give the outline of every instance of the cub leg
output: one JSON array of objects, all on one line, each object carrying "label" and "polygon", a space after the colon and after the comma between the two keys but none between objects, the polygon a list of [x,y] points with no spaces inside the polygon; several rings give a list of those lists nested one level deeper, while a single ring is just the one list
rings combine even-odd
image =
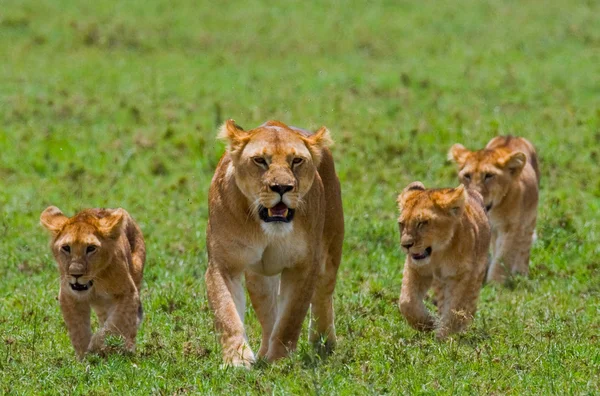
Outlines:
[{"label": "cub leg", "polygon": [[209,263],[205,278],[209,303],[215,315],[215,324],[217,328],[221,333],[221,342],[223,350],[223,357],[225,365],[231,365],[239,367],[249,367],[255,360],[254,354],[247,342],[243,322],[244,304],[244,293],[240,275],[235,276],[231,276],[222,272],[215,263]]},{"label": "cub leg", "polygon": [[72,296],[61,291],[59,295],[59,300],[63,317],[70,336],[71,342],[79,359],[83,358],[87,350],[88,345],[92,336],[90,320],[90,306],[87,302],[83,302]]},{"label": "cub leg", "polygon": [[309,341],[316,347],[321,347],[321,340],[325,340],[324,353],[330,353],[336,345],[336,336],[334,322],[334,318],[333,295],[336,283],[337,273],[341,258],[339,255],[335,257],[328,255],[323,271],[318,277],[314,294],[311,303],[311,319]]},{"label": "cub leg", "polygon": [[481,285],[481,276],[469,276],[468,278],[456,279],[451,278],[447,280],[445,293],[448,300],[448,307],[442,314],[439,325],[436,331],[436,337],[439,339],[444,339],[450,334],[464,330],[472,320],[476,310],[476,306],[480,291]]},{"label": "cub leg", "polygon": [[137,332],[137,328],[138,320],[137,316],[139,304],[139,296],[136,291],[134,295],[127,295],[117,299],[114,303],[115,304],[109,315],[106,318],[102,327],[94,335],[91,340],[88,349],[91,351],[98,351],[103,348],[105,339],[108,334],[112,334],[122,336],[125,342],[125,349],[131,353],[135,352],[135,339]]},{"label": "cub leg", "polygon": [[261,357],[267,354],[269,347],[269,342],[275,323],[277,316],[277,300],[279,285],[279,276],[263,276],[251,271],[246,271],[245,276],[246,284],[250,297],[251,302],[261,325],[262,331],[262,338],[258,356]]},{"label": "cub leg", "polygon": [[420,275],[406,263],[404,267],[401,293],[399,303],[401,312],[411,326],[416,329],[422,331],[428,331],[433,330],[435,323],[435,318],[427,309],[423,301],[432,282],[432,277]]},{"label": "cub leg", "polygon": [[529,258],[533,235],[534,228],[529,227],[526,229],[512,229],[504,232],[500,230],[493,246],[494,253],[488,274],[487,280],[500,283],[504,282],[510,274],[516,274],[527,275],[529,266]]},{"label": "cub leg", "polygon": [[309,265],[301,265],[297,267],[284,269],[281,274],[281,292],[282,300],[277,319],[270,340],[269,350],[266,356],[268,361],[273,361],[285,357],[296,348],[303,321],[306,316],[315,287],[316,268]]}]

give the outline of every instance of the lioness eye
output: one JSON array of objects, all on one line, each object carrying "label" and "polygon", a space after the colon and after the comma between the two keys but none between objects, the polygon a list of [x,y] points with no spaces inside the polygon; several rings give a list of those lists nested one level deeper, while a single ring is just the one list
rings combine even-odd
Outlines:
[{"label": "lioness eye", "polygon": [[70,251],[70,246],[68,245],[63,245],[61,248],[62,251],[66,253],[70,253],[71,249]]},{"label": "lioness eye", "polygon": [[484,178],[486,179],[484,180],[489,180],[493,178],[495,175],[490,173],[486,173],[488,174],[485,174]]},{"label": "lioness eye", "polygon": [[302,158],[296,157],[298,158],[294,158],[292,162],[295,165],[297,165],[301,164],[304,160]]},{"label": "lioness eye", "polygon": [[266,160],[262,157],[254,157],[253,160],[257,165],[265,165],[267,164]]},{"label": "lioness eye", "polygon": [[86,253],[92,253],[96,251],[97,250],[96,246],[90,245],[86,247]]}]

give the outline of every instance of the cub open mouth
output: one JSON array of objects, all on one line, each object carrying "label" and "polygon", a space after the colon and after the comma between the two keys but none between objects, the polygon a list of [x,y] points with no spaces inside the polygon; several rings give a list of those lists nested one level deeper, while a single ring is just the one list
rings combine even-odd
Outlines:
[{"label": "cub open mouth", "polygon": [[85,284],[75,283],[70,283],[70,286],[72,290],[77,291],[86,291],[93,286],[93,282],[91,279],[89,282]]},{"label": "cub open mouth", "polygon": [[292,221],[294,216],[295,210],[286,206],[283,202],[279,202],[278,204],[271,208],[260,207],[259,214],[260,219],[266,222],[283,222],[288,223]]},{"label": "cub open mouth", "polygon": [[426,258],[430,256],[433,248],[429,247],[427,248],[426,248],[424,252],[420,254],[412,254],[411,256],[413,260],[421,260]]},{"label": "cub open mouth", "polygon": [[485,206],[486,213],[487,212],[489,212],[490,211],[492,207],[492,203],[491,203]]}]

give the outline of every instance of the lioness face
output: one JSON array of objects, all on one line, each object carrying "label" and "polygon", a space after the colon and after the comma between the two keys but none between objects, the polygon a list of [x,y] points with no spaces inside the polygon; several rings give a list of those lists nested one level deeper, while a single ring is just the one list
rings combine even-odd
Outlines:
[{"label": "lioness face", "polygon": [[328,137],[327,128],[321,128],[315,135],[306,136],[278,122],[270,122],[258,128],[247,132],[238,127],[230,120],[224,125],[222,133],[230,142],[229,150],[232,160],[232,168],[237,186],[248,199],[251,209],[257,216],[266,232],[276,228],[290,230],[289,226],[282,225],[292,223],[297,210],[302,210],[303,198],[311,189],[317,172],[317,168],[324,142]]},{"label": "lioness face", "polygon": [[453,236],[455,227],[460,221],[460,217],[464,208],[466,197],[463,185],[453,189],[426,190],[422,183],[414,182],[405,188],[398,198],[400,213],[398,220],[401,238],[401,245],[404,252],[412,258],[412,262],[417,265],[425,265],[429,263],[432,253],[445,249],[448,245]]},{"label": "lioness face", "polygon": [[495,149],[496,150],[485,149],[473,152],[469,151],[459,144],[455,144],[450,150],[449,157],[456,162],[459,167],[458,177],[461,182],[468,188],[474,189],[482,195],[485,207],[488,212],[503,199],[514,180],[518,178],[527,160],[526,155],[521,152],[509,152],[505,150]]},{"label": "lioness face", "polygon": [[41,222],[53,235],[51,246],[53,254],[57,262],[62,279],[67,282],[71,291],[78,295],[84,295],[93,287],[96,276],[107,267],[111,260],[111,255],[123,221],[123,213],[119,208],[106,217],[97,218],[87,213],[83,212],[69,219],[56,207],[49,207],[42,213]]}]

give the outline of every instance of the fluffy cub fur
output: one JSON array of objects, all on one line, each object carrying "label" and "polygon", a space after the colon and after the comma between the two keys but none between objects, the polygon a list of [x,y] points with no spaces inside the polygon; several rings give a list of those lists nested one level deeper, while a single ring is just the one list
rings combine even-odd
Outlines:
[{"label": "fluffy cub fur", "polygon": [[[399,223],[402,249],[407,255],[404,267],[402,287],[399,303],[401,312],[411,326],[418,330],[424,331],[435,330],[437,338],[442,339],[448,335],[462,330],[470,323],[475,313],[478,297],[485,273],[490,237],[490,228],[480,194],[461,185],[453,189],[426,189],[421,182],[413,182],[405,188],[398,198],[400,212]],[[429,312],[423,301],[432,284],[439,312],[439,320]]]},{"label": "fluffy cub fur", "polygon": [[287,356],[296,346],[305,316],[312,302],[310,339],[315,345],[329,349],[335,345],[333,294],[341,256],[344,227],[340,187],[331,153],[327,147],[330,143],[329,132],[324,126],[313,134],[277,121],[270,121],[247,132],[230,120],[223,125],[219,135],[229,144],[216,169],[209,192],[209,218],[207,230],[208,269],[205,276],[209,302],[214,312],[216,325],[220,332],[225,364],[249,367],[256,359],[247,341],[244,327],[245,295],[241,280],[243,276],[253,306],[262,327],[262,340],[258,355],[271,361]]},{"label": "fluffy cub fur", "polygon": [[508,275],[516,274],[528,275],[530,251],[535,235],[540,174],[538,167],[538,157],[532,144],[524,138],[508,136],[500,136],[492,139],[484,149],[472,152],[459,144],[453,145],[449,153],[449,158],[457,163],[459,180],[466,186],[477,190],[483,197],[492,227],[492,257],[487,277],[489,281],[503,282]]},{"label": "fluffy cub fur", "polygon": [[[145,258],[145,246],[141,230],[127,212],[123,209],[87,209],[70,218],[66,217],[58,208],[50,206],[41,215],[41,224],[51,232],[51,248],[60,272],[60,286],[59,299],[62,313],[74,348],[79,358],[83,357],[87,351],[94,352],[102,349],[106,335],[110,333],[122,336],[125,341],[125,348],[132,353],[135,349],[135,338],[143,313],[139,295]],[[96,312],[99,323],[99,330],[93,336],[90,324],[90,312],[92,308]]]}]

